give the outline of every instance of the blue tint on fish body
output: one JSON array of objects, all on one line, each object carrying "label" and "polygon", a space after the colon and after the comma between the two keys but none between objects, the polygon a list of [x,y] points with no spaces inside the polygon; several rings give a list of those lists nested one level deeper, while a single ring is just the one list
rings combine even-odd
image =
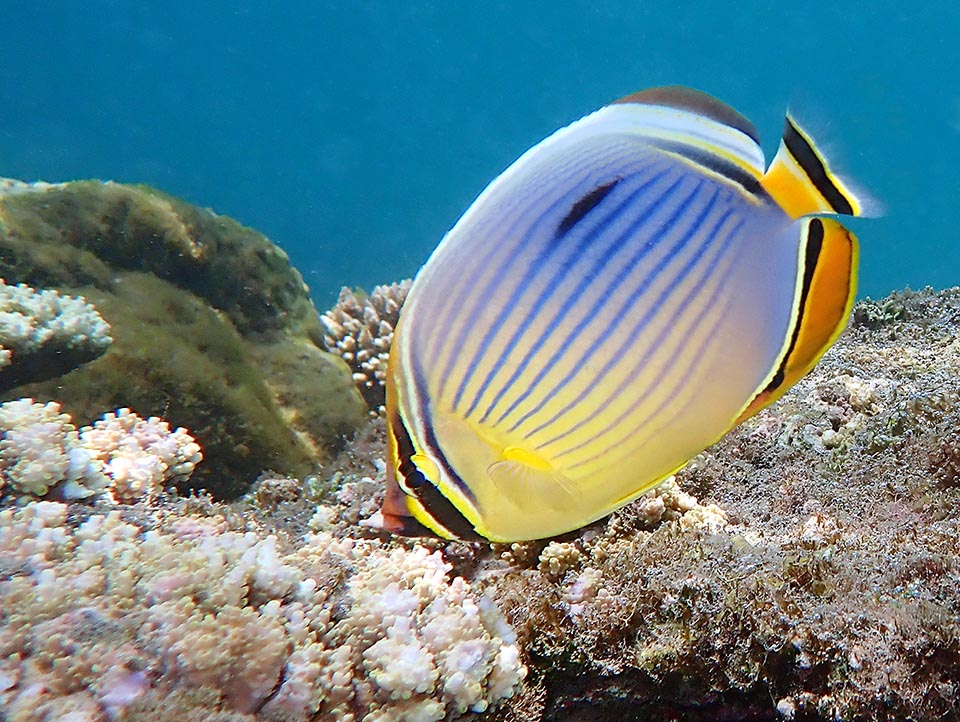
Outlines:
[{"label": "blue tint on fish body", "polygon": [[[559,249],[560,245],[548,241],[540,251],[538,257],[539,264],[532,265],[523,280],[512,293],[509,299],[504,305],[504,315],[518,302],[524,291],[526,286],[532,279],[540,265],[546,262]],[[580,189],[576,189],[576,193],[572,193],[557,202],[550,207],[547,215],[557,214],[565,208],[569,208],[574,196],[578,194]],[[493,298],[503,279],[498,275],[493,277],[484,289],[482,296],[488,298]],[[453,312],[464,303],[469,292],[469,288],[464,288],[462,294],[450,307]],[[526,247],[537,230],[534,225],[525,235],[520,243],[520,247]],[[469,326],[464,325],[458,338],[457,347],[462,347],[465,340],[469,333]],[[481,347],[489,343],[496,332],[497,325],[493,325],[484,338]],[[462,384],[457,390],[454,399],[454,405],[459,407],[464,388]],[[489,255],[483,261],[489,263],[492,257],[496,255],[497,247],[492,247]],[[456,361],[451,358],[448,363],[448,368],[442,379],[448,379],[450,375],[450,365]],[[471,373],[476,371],[476,364],[480,359],[474,358],[472,362]],[[516,222],[519,226],[520,219]]]},{"label": "blue tint on fish body", "polygon": [[[659,383],[670,368],[669,364],[665,364],[663,368],[656,378],[655,382],[650,385],[636,402],[612,421],[608,426],[577,444],[557,453],[557,458],[565,455],[576,451],[593,442],[619,424],[658,388]],[[658,413],[662,411],[670,398],[675,398],[674,393],[678,387],[682,386],[689,382],[689,370],[680,376],[670,393],[665,395],[665,401],[644,420],[632,426],[633,433],[643,429],[650,418],[656,417]],[[697,256],[688,263],[681,275],[685,277],[706,250],[706,246],[701,246],[697,252]],[[742,222],[733,227],[726,237],[721,245],[721,253],[725,251],[734,237],[735,231],[742,227]],[[728,210],[712,230],[710,244],[715,240],[716,232],[730,217],[732,212]],[[691,291],[685,299],[681,309],[676,312],[671,320],[675,320],[678,313],[686,308],[694,297],[695,293]],[[623,392],[626,381],[614,391],[609,394],[606,401],[608,403],[619,394]],[[675,284],[661,295],[655,307],[659,308],[668,292],[673,290]],[[607,449],[580,463],[587,463],[610,450]],[[667,331],[674,327],[668,323],[658,339],[666,335]],[[630,338],[635,340],[640,330],[635,328]],[[653,310],[646,315],[642,324],[648,323]],[[675,361],[678,352],[669,357],[669,361]],[[710,305],[706,305],[701,313],[705,315]],[[606,366],[601,373],[605,373],[610,370]],[[641,368],[642,364],[638,363],[635,368]],[[715,264],[711,263],[710,269],[712,270]]]},{"label": "blue tint on fish body", "polygon": [[[558,312],[524,358],[518,364],[513,374],[503,386],[479,420],[484,423],[505,392],[526,369],[535,354],[552,335],[563,318],[578,300],[586,288],[591,285],[599,272],[605,268],[613,257],[653,215],[658,209],[658,204],[650,204],[627,231],[614,238],[612,243],[606,247],[592,268],[582,278],[577,290],[569,295]],[[630,196],[592,228],[570,255],[569,259],[576,259],[608,229],[612,220],[619,217],[666,173],[662,173],[632,192]],[[533,303],[533,309],[541,308],[559,288],[559,282],[567,276],[569,268],[562,265],[548,283],[547,289]],[[470,416],[495,375],[502,367],[507,358],[501,356],[485,379],[465,415]],[[528,329],[533,320],[533,310],[524,318],[508,344],[511,348]],[[663,198],[669,198],[682,181],[678,180],[664,192]],[[656,241],[650,240],[643,250],[647,254],[654,246]],[[511,409],[500,416],[495,423],[501,423]],[[572,334],[576,336],[583,327],[582,322]]]},{"label": "blue tint on fish body", "polygon": [[[540,256],[536,259],[503,308],[501,313],[480,345],[470,364],[473,370],[482,361],[493,335],[503,326],[519,304],[520,299],[530,284],[547,266],[553,255],[566,248],[568,252],[534,305],[536,307],[550,299],[558,289],[557,281],[565,277],[570,263],[578,258],[629,208],[667,174],[664,170],[634,189],[601,219],[571,248],[565,242],[574,240],[571,233],[548,244]],[[501,370],[506,359],[501,356],[487,375],[469,406],[464,412],[464,416],[472,416],[482,396],[486,391],[494,376]],[[454,405],[459,408],[462,397],[463,383],[455,396]],[[652,205],[637,224],[657,210],[656,205]],[[522,333],[519,328],[514,334],[509,345],[513,346]],[[640,180],[640,175],[636,174],[630,178]],[[523,331],[527,331],[528,325],[523,325]],[[610,203],[614,199],[608,195]],[[621,185],[626,193],[625,184]],[[527,324],[531,321],[528,314]],[[667,192],[673,191],[673,186]]]},{"label": "blue tint on fish body", "polygon": [[[678,315],[685,311],[691,302],[695,299],[703,278],[715,269],[716,263],[728,250],[737,230],[743,227],[743,222],[739,221],[725,237],[718,256],[701,276],[701,280],[684,298],[671,320],[660,333],[653,344],[649,345],[636,364],[637,369],[641,369],[670,333],[675,332],[675,325]],[[608,362],[591,383],[580,392],[578,396],[552,417],[529,432],[532,437],[551,424],[557,422],[562,414],[582,402],[585,397],[595,390],[600,378],[608,372],[612,364]],[[680,345],[653,383],[636,402],[638,406],[658,387],[667,371],[671,368],[682,348]],[[588,421],[584,419],[560,434],[539,444],[538,448],[543,448],[559,441],[580,429]],[[697,318],[698,323],[693,324],[696,329],[708,311],[720,290],[720,284]],[[608,395],[607,400],[614,398],[625,391],[626,380]],[[715,231],[730,218],[729,210],[715,227]],[[573,452],[598,436],[594,436],[569,450]],[[619,415],[614,423],[622,422],[632,409]],[[571,371],[560,383],[569,382],[573,374]],[[642,323],[648,323],[652,312],[648,312]],[[684,384],[688,379],[684,376],[679,383]],[[640,329],[636,329],[633,335],[634,339]],[[587,359],[581,359],[579,363],[585,363]],[[730,274],[729,268],[723,279]],[[539,407],[530,413],[539,412]],[[662,296],[659,303],[663,302]]]},{"label": "blue tint on fish body", "polygon": [[387,407],[389,438],[388,490],[379,523],[395,531],[508,541],[551,536],[595,520],[660,482],[736,424],[774,401],[814,365],[842,329],[855,293],[856,239],[835,219],[811,216],[848,210],[858,214],[870,205],[832,172],[806,131],[787,117],[793,138],[767,169],[750,121],[708,96],[684,88],[661,88],[637,94],[597,111],[533,147],[484,190],[445,238],[413,283],[395,331],[388,370]]}]

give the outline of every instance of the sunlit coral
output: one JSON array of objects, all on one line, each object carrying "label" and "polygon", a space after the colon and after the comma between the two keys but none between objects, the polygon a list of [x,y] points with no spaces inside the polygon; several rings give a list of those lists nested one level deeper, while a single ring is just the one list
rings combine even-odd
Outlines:
[{"label": "sunlit coral", "polygon": [[56,375],[53,369],[46,375],[42,366],[48,365],[60,373],[103,354],[112,342],[109,326],[95,309],[81,297],[64,296],[53,290],[37,290],[24,284],[8,285],[0,278],[0,369],[5,369],[0,378],[0,387],[20,382]]},{"label": "sunlit coral", "polygon": [[177,688],[212,692],[222,709],[290,720],[325,719],[436,720],[484,709],[513,694],[527,673],[512,631],[491,601],[478,597],[462,577],[449,578],[450,567],[439,554],[420,547],[385,549],[380,542],[344,540],[325,534],[311,535],[297,552],[282,553],[274,536],[227,531],[216,520],[182,517],[157,530],[125,522],[118,511],[93,515],[78,525],[70,523],[66,504],[33,501],[22,508],[0,511],[0,556],[11,573],[0,579],[4,608],[0,639],[0,708],[28,710],[42,684],[50,714],[69,714],[80,704],[97,721],[137,710]]},{"label": "sunlit coral", "polygon": [[342,288],[336,305],[320,317],[327,332],[323,341],[326,349],[342,357],[352,369],[354,380],[373,411],[381,410],[385,399],[384,386],[390,347],[401,307],[412,282],[406,280],[394,284],[377,286],[369,296],[358,295],[346,287]]}]

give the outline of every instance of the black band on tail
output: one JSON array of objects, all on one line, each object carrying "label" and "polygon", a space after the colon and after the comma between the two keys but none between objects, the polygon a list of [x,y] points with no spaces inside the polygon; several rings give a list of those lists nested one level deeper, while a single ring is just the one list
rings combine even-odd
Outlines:
[{"label": "black band on tail", "polygon": [[786,123],[783,138],[784,145],[817,190],[836,213],[847,215],[855,215],[852,205],[828,175],[826,167],[818,154],[788,116]]}]

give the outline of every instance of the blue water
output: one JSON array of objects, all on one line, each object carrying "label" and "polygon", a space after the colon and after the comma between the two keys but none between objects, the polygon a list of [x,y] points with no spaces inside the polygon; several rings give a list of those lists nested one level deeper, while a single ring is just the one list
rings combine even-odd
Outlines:
[{"label": "blue water", "polygon": [[816,119],[845,170],[884,201],[886,217],[854,224],[862,240],[861,295],[879,295],[903,286],[960,284],[960,2],[744,2],[677,3],[610,0],[600,2],[324,2],[195,2],[111,0],[6,2],[1,10],[3,62],[0,77],[0,176],[51,181],[91,177],[148,183],[259,228],[287,250],[324,307],[342,284],[366,286],[410,276],[482,187],[529,146],[557,128],[617,97],[651,85],[681,83],[709,91],[754,120],[772,158],[788,101]]}]

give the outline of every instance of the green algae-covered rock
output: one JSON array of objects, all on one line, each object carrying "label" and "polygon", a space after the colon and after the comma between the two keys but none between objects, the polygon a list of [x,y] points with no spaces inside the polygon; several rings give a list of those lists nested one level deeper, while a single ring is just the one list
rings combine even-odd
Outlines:
[{"label": "green algae-covered rock", "polygon": [[343,362],[313,345],[320,324],[304,283],[283,252],[263,236],[228,219],[143,187],[86,181],[0,194],[0,278],[86,296],[110,325],[114,342],[106,356],[58,378],[5,391],[3,399],[25,396],[58,401],[81,424],[124,405],[145,416],[156,415],[188,428],[202,445],[205,459],[191,481],[192,488],[205,488],[224,499],[243,493],[264,468],[288,474],[307,474],[363,422],[367,411]]},{"label": "green algae-covered rock", "polygon": [[5,195],[0,217],[5,230],[0,261],[0,278],[22,280],[44,287],[99,285],[109,280],[111,269],[145,270],[195,294],[229,316],[241,334],[296,329],[311,331],[319,323],[301,275],[291,266],[285,253],[261,234],[230,219],[196,207],[148,187],[89,181],[79,181]]}]

